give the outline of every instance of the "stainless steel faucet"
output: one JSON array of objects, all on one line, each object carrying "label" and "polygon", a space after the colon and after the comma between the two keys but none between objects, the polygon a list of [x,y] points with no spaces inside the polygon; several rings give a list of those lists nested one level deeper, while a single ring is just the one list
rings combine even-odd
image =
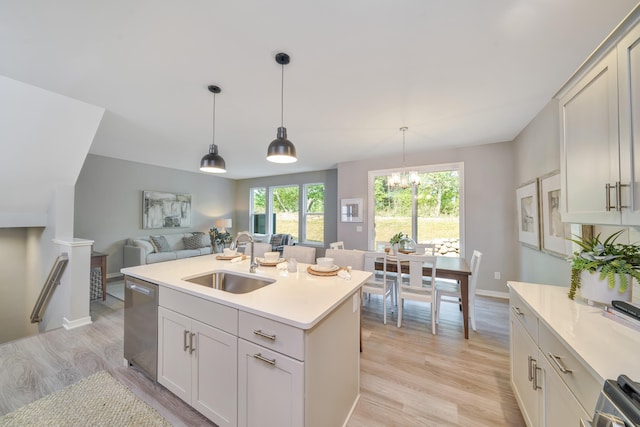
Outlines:
[{"label": "stainless steel faucet", "polygon": [[243,232],[239,232],[237,236],[233,242],[231,246],[232,248],[236,248],[238,242],[250,242],[251,255],[250,262],[250,273],[255,273],[256,269],[258,265],[255,260],[254,249],[254,240],[252,236],[248,232],[244,231]]}]

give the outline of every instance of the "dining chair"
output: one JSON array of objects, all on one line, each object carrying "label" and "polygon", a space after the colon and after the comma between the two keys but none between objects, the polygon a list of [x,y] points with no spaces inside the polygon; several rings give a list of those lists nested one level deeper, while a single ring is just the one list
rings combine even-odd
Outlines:
[{"label": "dining chair", "polygon": [[294,245],[292,246],[284,246],[282,256],[288,260],[294,258],[298,262],[310,264],[314,264],[316,259],[316,248],[307,246]]},{"label": "dining chair", "polygon": [[[447,280],[436,280],[437,297],[436,306],[436,312],[437,314],[436,321],[439,321],[440,307],[440,302],[452,302],[460,305],[462,296],[459,282]],[[471,323],[472,330],[476,332],[475,313],[475,294],[477,283],[478,273],[482,257],[482,253],[474,249],[470,264],[471,275],[469,279],[468,294],[468,312]]]},{"label": "dining chair", "polygon": [[[272,252],[272,244],[265,242],[254,242],[253,247],[255,254],[255,258],[260,258],[264,257],[265,252]],[[247,244],[245,247],[245,254],[249,257],[251,257],[251,244]]]},{"label": "dining chair", "polygon": [[334,258],[334,264],[342,267],[351,266],[355,270],[364,270],[364,259],[365,251],[357,250],[333,249],[327,249],[325,252],[325,257]]},{"label": "dining chair", "polygon": [[[436,275],[436,263],[437,257],[433,256],[404,254],[400,253],[395,255],[397,266],[397,270],[401,272],[402,263],[408,264],[410,272],[406,275],[399,275],[396,284],[398,312],[398,319],[397,326],[401,327],[404,300],[411,300],[428,303],[430,303],[432,334],[436,335],[436,288],[432,284]],[[423,264],[431,264],[431,276],[423,276]]]},{"label": "dining chair", "polygon": [[[366,251],[363,258],[364,264],[364,271],[371,272],[372,276],[364,283],[361,289],[363,294],[367,294],[370,298],[370,294],[377,294],[382,296],[383,300],[383,323],[387,324],[387,297],[390,301],[391,311],[393,314],[394,301],[393,280],[388,280],[387,269],[387,256],[384,252]],[[375,267],[376,262],[383,262],[383,267],[382,272]],[[362,303],[364,306],[365,298],[362,298]]]},{"label": "dining chair", "polygon": [[344,242],[342,241],[335,241],[337,242],[330,243],[329,248],[332,249],[338,249],[343,250],[345,249]]},{"label": "dining chair", "polygon": [[436,255],[435,254],[435,244],[431,243],[417,243],[416,246],[416,253],[418,254],[422,254],[432,256]]}]

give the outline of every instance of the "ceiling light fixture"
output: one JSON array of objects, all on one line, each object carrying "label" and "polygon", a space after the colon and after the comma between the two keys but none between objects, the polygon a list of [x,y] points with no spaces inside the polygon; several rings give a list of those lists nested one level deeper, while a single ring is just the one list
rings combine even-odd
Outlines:
[{"label": "ceiling light fixture", "polygon": [[284,84],[284,65],[290,63],[290,56],[284,53],[278,53],[275,57],[276,62],[282,66],[281,99],[281,125],[277,131],[277,138],[270,143],[267,154],[267,160],[276,163],[292,163],[297,161],[295,145],[287,139],[287,131],[283,124]]},{"label": "ceiling light fixture", "polygon": [[401,127],[400,129],[403,134],[403,147],[402,152],[403,156],[402,161],[402,167],[401,171],[392,173],[391,177],[389,178],[388,183],[389,188],[394,189],[397,187],[404,189],[408,188],[410,186],[416,186],[420,184],[420,179],[419,175],[417,171],[411,171],[407,173],[405,165],[405,134],[409,127]]},{"label": "ceiling light fixture", "polygon": [[213,85],[208,86],[208,90],[213,93],[213,134],[212,143],[209,148],[209,153],[202,158],[200,164],[200,170],[209,173],[226,173],[226,166],[225,161],[218,153],[218,148],[215,142],[215,95],[221,92],[220,87]]}]

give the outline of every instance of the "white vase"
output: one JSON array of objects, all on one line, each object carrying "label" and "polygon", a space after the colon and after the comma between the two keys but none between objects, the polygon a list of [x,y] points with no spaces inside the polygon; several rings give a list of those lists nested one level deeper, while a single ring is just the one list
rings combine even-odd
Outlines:
[{"label": "white vase", "polygon": [[580,278],[580,294],[591,306],[595,302],[610,305],[612,300],[616,300],[631,301],[631,290],[633,286],[633,277],[627,274],[627,281],[628,285],[626,291],[621,293],[619,289],[620,283],[620,275],[616,275],[614,288],[610,288],[606,279],[601,281],[599,272],[590,273],[589,271],[582,271]]}]

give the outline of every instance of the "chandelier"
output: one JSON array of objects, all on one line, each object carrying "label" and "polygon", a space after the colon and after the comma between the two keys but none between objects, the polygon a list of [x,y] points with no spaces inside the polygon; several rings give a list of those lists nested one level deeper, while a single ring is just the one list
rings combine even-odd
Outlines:
[{"label": "chandelier", "polygon": [[393,189],[400,188],[405,189],[411,186],[411,187],[416,186],[420,184],[420,179],[419,175],[417,171],[412,171],[406,172],[405,159],[405,134],[409,127],[401,127],[400,129],[403,134],[403,147],[402,151],[403,155],[402,162],[402,169],[398,172],[393,172],[388,181],[388,188]]}]

